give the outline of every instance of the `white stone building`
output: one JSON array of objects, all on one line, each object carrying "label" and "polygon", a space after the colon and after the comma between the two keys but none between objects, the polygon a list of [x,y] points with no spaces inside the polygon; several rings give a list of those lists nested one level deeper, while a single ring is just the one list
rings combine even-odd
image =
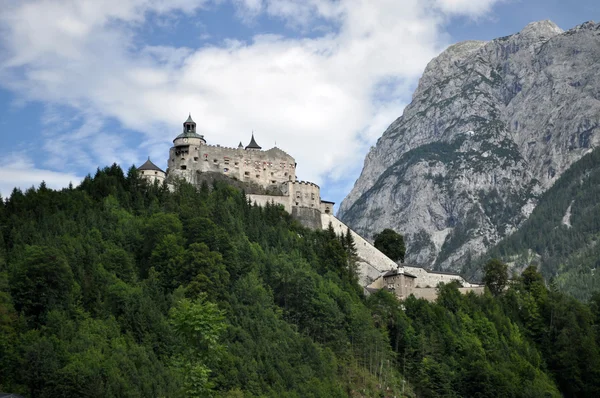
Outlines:
[{"label": "white stone building", "polygon": [[192,184],[198,184],[199,176],[205,173],[218,173],[245,183],[256,184],[273,195],[255,194],[248,194],[249,199],[260,205],[270,202],[282,205],[289,212],[303,221],[311,219],[308,223],[312,228],[320,226],[320,213],[333,214],[333,202],[322,200],[320,196],[320,187],[312,182],[298,181],[296,173],[296,161],[291,155],[276,147],[264,151],[257,143],[253,133],[248,145],[244,147],[241,142],[236,149],[217,145],[208,145],[203,135],[198,133],[196,124],[190,116],[183,124],[183,131],[173,141],[173,145],[169,151],[168,167],[166,173],[149,161],[138,169],[143,176],[153,182],[166,180],[183,179]]}]

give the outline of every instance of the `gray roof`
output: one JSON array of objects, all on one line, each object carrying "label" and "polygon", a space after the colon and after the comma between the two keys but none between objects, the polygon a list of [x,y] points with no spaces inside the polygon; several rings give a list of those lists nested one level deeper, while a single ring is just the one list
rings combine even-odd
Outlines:
[{"label": "gray roof", "polygon": [[137,169],[141,171],[145,170],[160,171],[164,173],[164,171],[162,170],[152,162],[151,161],[149,157],[148,160]]},{"label": "gray roof", "polygon": [[177,136],[176,139],[183,138],[198,138],[203,140],[204,139],[203,135],[197,134],[196,132],[188,131],[184,131],[184,132]]},{"label": "gray roof", "polygon": [[400,274],[402,274],[406,276],[407,277],[413,278],[417,278],[417,277],[413,275],[406,272],[400,272],[396,269],[397,270],[391,270],[386,272],[383,276],[384,278],[390,276],[394,276]]},{"label": "gray roof", "polygon": [[191,117],[191,113],[190,113],[187,119],[184,123],[192,123],[196,124],[195,123],[192,119]]},{"label": "gray roof", "polygon": [[247,149],[262,149],[262,147],[260,147],[256,142],[253,133],[252,134],[252,135],[250,143],[244,148]]}]

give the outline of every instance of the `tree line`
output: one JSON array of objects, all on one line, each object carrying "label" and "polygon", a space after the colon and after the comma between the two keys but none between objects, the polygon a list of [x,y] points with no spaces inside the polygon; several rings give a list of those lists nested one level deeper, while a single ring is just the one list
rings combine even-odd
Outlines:
[{"label": "tree line", "polygon": [[[596,329],[600,315],[600,299],[588,304],[575,301],[552,288],[547,288],[538,274],[531,272],[506,288],[490,290],[483,296],[461,295],[454,284],[441,285],[438,300],[432,303],[410,297],[402,302],[384,290],[367,297],[356,281],[356,249],[349,230],[338,236],[332,227],[318,232],[304,228],[278,205],[257,206],[249,202],[243,192],[220,182],[198,188],[179,182],[171,192],[166,186],[146,184],[133,166],[125,173],[115,164],[85,178],[79,186],[56,191],[41,184],[37,189],[17,190],[0,203],[0,390],[30,397],[176,397],[213,397],[504,396],[596,396],[598,392],[598,337]],[[395,255],[404,255],[403,244]]]}]

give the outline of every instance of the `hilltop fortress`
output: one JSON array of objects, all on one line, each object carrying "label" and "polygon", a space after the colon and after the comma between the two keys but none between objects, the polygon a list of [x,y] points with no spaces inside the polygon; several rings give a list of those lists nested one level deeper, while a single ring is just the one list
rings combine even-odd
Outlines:
[{"label": "hilltop fortress", "polygon": [[208,145],[203,135],[198,134],[196,124],[190,116],[183,124],[183,131],[173,141],[173,145],[169,151],[168,167],[166,173],[149,160],[138,169],[143,177],[152,182],[173,181],[177,179],[183,179],[194,185],[199,185],[202,175],[208,173],[217,173],[245,183],[261,187],[266,194],[248,194],[249,199],[261,205],[271,202],[282,205],[293,216],[309,228],[320,228],[320,213],[328,214],[333,212],[333,202],[322,200],[320,196],[320,187],[312,182],[298,181],[296,173],[297,164],[294,158],[284,151],[276,147],[266,150],[257,144],[253,133],[248,145],[244,147],[241,142],[236,149],[215,145]]},{"label": "hilltop fortress", "polygon": [[320,196],[320,187],[312,182],[298,181],[296,172],[297,164],[294,158],[284,151],[276,147],[266,150],[257,144],[253,133],[248,145],[244,147],[241,142],[236,149],[215,145],[208,145],[203,135],[198,134],[195,123],[190,116],[183,124],[183,132],[176,136],[169,151],[168,167],[166,173],[148,159],[138,170],[141,176],[150,182],[171,183],[178,179],[182,179],[196,186],[200,186],[204,176],[218,174],[241,182],[248,186],[258,186],[262,192],[247,194],[248,199],[261,206],[271,203],[282,205],[292,216],[307,227],[315,229],[327,229],[331,224],[338,235],[350,230],[355,242],[358,254],[358,272],[359,280],[367,294],[382,288],[392,291],[402,299],[410,294],[429,299],[434,299],[436,295],[435,289],[436,283],[457,280],[468,290],[483,289],[478,285],[469,283],[457,274],[428,271],[418,267],[400,266],[383,254],[369,242],[350,229],[333,215],[334,202],[323,200]]}]

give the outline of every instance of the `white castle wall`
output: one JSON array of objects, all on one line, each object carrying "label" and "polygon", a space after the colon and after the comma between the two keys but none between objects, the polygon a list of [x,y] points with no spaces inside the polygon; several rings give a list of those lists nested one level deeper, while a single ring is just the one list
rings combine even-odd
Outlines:
[{"label": "white castle wall", "polygon": [[156,180],[161,185],[165,178],[165,173],[160,171],[154,170],[140,170],[139,172],[142,178],[146,179],[149,183],[153,184]]},{"label": "white castle wall", "polygon": [[279,148],[272,148],[266,151],[258,150],[247,150],[200,144],[195,145],[173,146],[169,151],[168,170],[168,175],[182,178],[193,184],[196,172],[218,172],[241,181],[256,183],[264,187],[281,184],[287,182],[296,180],[296,164],[294,158]]},{"label": "white castle wall", "polygon": [[292,205],[291,198],[288,196],[261,195],[258,194],[246,194],[247,198],[254,204],[255,203],[263,208],[267,203],[273,203],[282,205],[288,213],[292,213]]},{"label": "white castle wall", "polygon": [[287,184],[287,190],[294,206],[303,207],[315,208],[320,210],[321,206],[320,195],[320,187],[313,183],[301,181],[295,181]]},{"label": "white castle wall", "polygon": [[480,285],[470,283],[465,280],[460,275],[444,273],[438,273],[434,271],[428,271],[424,268],[408,266],[406,265],[400,264],[400,269],[402,269],[406,272],[414,275],[417,277],[415,286],[418,287],[425,288],[429,287],[434,288],[441,282],[445,283],[449,283],[454,280],[459,281],[464,288],[477,287]]},{"label": "white castle wall", "polygon": [[[377,279],[383,272],[398,268],[397,264],[382,253],[369,242],[352,230],[350,231],[355,243],[359,259],[358,263],[359,283],[363,286],[367,286]],[[341,221],[331,214],[321,213],[322,229],[327,229],[330,222],[337,234],[346,233],[348,227]]]}]

